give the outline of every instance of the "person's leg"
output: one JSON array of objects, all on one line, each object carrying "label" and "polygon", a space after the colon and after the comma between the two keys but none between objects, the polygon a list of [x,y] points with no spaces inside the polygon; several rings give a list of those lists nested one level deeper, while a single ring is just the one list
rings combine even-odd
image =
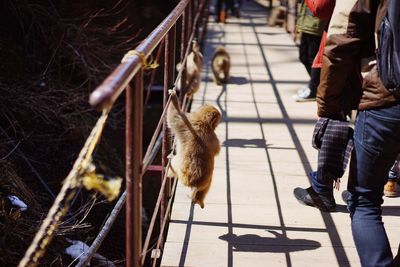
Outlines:
[{"label": "person's leg", "polygon": [[235,15],[234,2],[233,0],[226,0],[226,10],[227,14],[229,9],[231,11],[231,15]]},{"label": "person's leg", "polygon": [[318,177],[318,172],[310,172],[310,176],[313,190],[318,194],[321,195],[328,197],[330,199],[334,199],[333,196],[333,187],[334,179],[330,178],[327,178],[323,179],[320,177]]},{"label": "person's leg", "polygon": [[322,37],[305,33],[303,32],[301,35],[299,50],[299,60],[302,62],[310,76],[310,80],[308,85],[309,86],[299,91],[296,95],[292,97],[298,102],[314,100],[316,95],[316,91],[319,84],[320,76],[320,68],[312,68],[312,66],[314,59],[317,54],[319,49],[319,45]]},{"label": "person's leg", "polygon": [[313,35],[308,33],[302,32],[301,37],[299,51],[300,54],[299,57],[300,60],[306,68],[307,72],[311,75],[311,69],[314,59],[318,52],[322,36]]},{"label": "person's leg", "polygon": [[308,86],[308,87],[301,90],[295,95],[292,97],[294,98],[296,102],[300,102],[313,101],[316,99],[316,94],[320,79],[320,68],[311,68],[310,79]]},{"label": "person's leg", "polygon": [[320,210],[326,212],[331,212],[336,210],[336,204],[335,200],[333,196],[333,179],[322,179],[318,176],[317,172],[310,172],[309,174],[311,182],[311,187],[307,188],[296,187],[293,192],[296,199],[302,204],[318,208]]},{"label": "person's leg", "polygon": [[299,59],[305,67],[308,73],[310,74],[311,72],[311,64],[309,63],[309,59],[308,50],[309,52],[308,45],[308,38],[309,34],[302,32],[301,35],[300,43],[299,48]]},{"label": "person's leg", "polygon": [[312,68],[311,70],[310,79],[309,83],[310,93],[309,97],[311,98],[315,98],[316,96],[317,89],[319,85],[320,81],[320,75],[321,69],[319,68]]},{"label": "person's leg", "polygon": [[233,1],[234,3],[234,8],[235,16],[238,18],[240,18],[240,10],[241,4],[239,0],[235,0]]},{"label": "person's leg", "polygon": [[384,195],[387,197],[396,197],[398,196],[397,189],[397,180],[399,176],[399,172],[398,168],[399,162],[397,159],[390,169],[388,175],[388,180],[385,185],[384,188]]},{"label": "person's leg", "polygon": [[217,0],[216,9],[216,22],[219,22],[220,20],[222,5],[223,0]]},{"label": "person's leg", "polygon": [[336,209],[336,204],[335,200],[332,196],[328,196],[316,193],[312,186],[311,186],[307,188],[296,187],[293,192],[293,193],[295,197],[301,204],[317,208],[321,211],[326,212],[334,212]]},{"label": "person's leg", "polygon": [[308,45],[307,47],[308,51],[307,52],[307,57],[308,55],[307,61],[310,66],[310,76],[311,74],[311,67],[317,54],[319,50],[320,43],[322,38],[322,36],[314,35],[307,34],[306,38],[308,39],[307,41]]},{"label": "person's leg", "polygon": [[381,211],[383,188],[387,178],[387,174],[399,151],[400,137],[400,104],[395,106],[383,109],[360,112],[356,122],[354,137],[354,148],[350,168],[350,174],[348,188],[352,196],[348,199],[348,206],[352,220],[351,226],[354,240],[361,262],[362,266],[391,266],[393,258],[387,236],[382,222]]}]

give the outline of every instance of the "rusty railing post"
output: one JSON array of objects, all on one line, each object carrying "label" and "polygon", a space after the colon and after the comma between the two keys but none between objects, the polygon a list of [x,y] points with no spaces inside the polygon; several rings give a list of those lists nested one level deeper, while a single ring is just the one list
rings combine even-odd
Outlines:
[{"label": "rusty railing post", "polygon": [[140,267],[140,262],[142,242],[141,233],[141,219],[142,197],[142,159],[143,105],[143,69],[139,70],[134,79],[134,88],[129,84],[126,91],[126,178],[126,190],[127,194],[126,205],[126,267]]},{"label": "rusty railing post", "polygon": [[[165,57],[164,66],[164,94],[163,103],[164,109],[168,96],[168,91],[172,86],[174,82],[175,74],[175,60],[176,38],[176,24],[170,30],[166,36],[165,43],[165,52],[164,59]],[[163,168],[162,177],[164,177],[165,167],[168,161],[167,156],[169,152],[169,141],[167,131],[166,118],[164,118],[163,131],[162,155],[162,164]],[[171,183],[172,182],[168,181],[164,192],[164,196],[160,210],[160,226],[165,216],[169,216],[165,212],[166,204],[166,200],[170,195],[171,187]]]},{"label": "rusty railing post", "polygon": [[[187,35],[187,24],[188,18],[187,14],[186,9],[185,9],[182,14],[181,19],[181,26],[180,47],[180,62],[182,62],[184,58],[186,49]],[[179,96],[181,103],[183,103],[184,94],[186,93],[186,77],[187,79],[186,73],[186,69],[182,72],[180,82],[180,88],[181,88]],[[186,62],[185,64],[181,66],[185,68]]]},{"label": "rusty railing post", "polygon": [[190,36],[192,31],[193,23],[194,19],[192,5],[192,1],[189,1],[188,5],[187,9],[188,7],[188,21],[189,19],[188,26],[188,36]]}]

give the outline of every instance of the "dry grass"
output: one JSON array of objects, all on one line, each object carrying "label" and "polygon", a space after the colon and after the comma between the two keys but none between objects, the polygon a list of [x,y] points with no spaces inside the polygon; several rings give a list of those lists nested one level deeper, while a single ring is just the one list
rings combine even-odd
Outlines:
[{"label": "dry grass", "polygon": [[[168,11],[164,7],[160,13],[154,6],[156,1],[144,1],[148,6],[144,7],[127,0],[50,1],[46,0],[5,0],[0,2],[0,95],[0,266],[15,266],[24,254],[53,200],[35,178],[31,169],[21,157],[22,152],[55,193],[59,190],[62,180],[69,171],[82,145],[98,116],[87,103],[89,94],[111,71],[119,62],[125,52],[131,49],[159,23]],[[62,253],[67,243],[64,237],[77,238],[84,241],[93,239],[93,229],[85,219],[90,209],[103,201],[95,201],[89,194],[80,194],[76,206],[61,225],[40,266],[68,266],[71,260]],[[122,141],[124,132],[123,103],[117,102],[109,119],[105,134],[96,152],[96,164],[108,174],[122,176],[124,171],[122,157],[124,149]],[[29,205],[28,211],[22,212],[12,208],[6,199],[8,195],[16,195]],[[101,224],[103,217],[97,222]]]}]

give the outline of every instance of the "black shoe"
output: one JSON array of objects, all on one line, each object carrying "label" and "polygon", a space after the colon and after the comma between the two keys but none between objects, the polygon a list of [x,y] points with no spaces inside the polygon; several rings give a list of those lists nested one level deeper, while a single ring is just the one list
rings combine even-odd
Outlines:
[{"label": "black shoe", "polygon": [[297,187],[293,190],[294,195],[298,201],[302,204],[310,206],[315,207],[324,212],[331,212],[336,211],[336,204],[334,198],[321,195],[315,192],[312,187],[305,189]]}]

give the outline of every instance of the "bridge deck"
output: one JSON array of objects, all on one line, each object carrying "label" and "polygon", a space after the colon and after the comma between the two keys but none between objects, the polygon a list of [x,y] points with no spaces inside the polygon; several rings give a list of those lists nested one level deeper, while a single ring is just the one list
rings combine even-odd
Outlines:
[{"label": "bridge deck", "polygon": [[[226,26],[210,21],[206,40],[202,87],[194,97],[193,109],[204,103],[214,103],[223,111],[223,120],[216,130],[222,145],[221,153],[217,156],[212,186],[206,200],[204,209],[192,205],[188,197],[188,189],[178,185],[172,212],[172,220],[170,224],[161,266],[224,267],[241,266],[360,266],[355,247],[351,236],[349,215],[340,196],[341,191],[345,189],[347,182],[345,177],[339,192],[334,191],[339,210],[334,213],[322,213],[316,209],[299,204],[292,195],[295,186],[309,187],[307,174],[316,167],[317,151],[311,147],[311,138],[316,116],[316,102],[296,103],[291,97],[298,89],[307,85],[308,74],[298,59],[298,49],[289,35],[281,28],[267,27],[266,22],[267,10],[249,1],[244,1],[241,19],[229,18]],[[214,84],[209,62],[215,47],[224,44],[232,58],[231,78],[229,84],[223,87]],[[389,199],[385,201],[384,220],[395,253],[400,237],[400,229],[393,216],[398,214],[399,199]]]}]

